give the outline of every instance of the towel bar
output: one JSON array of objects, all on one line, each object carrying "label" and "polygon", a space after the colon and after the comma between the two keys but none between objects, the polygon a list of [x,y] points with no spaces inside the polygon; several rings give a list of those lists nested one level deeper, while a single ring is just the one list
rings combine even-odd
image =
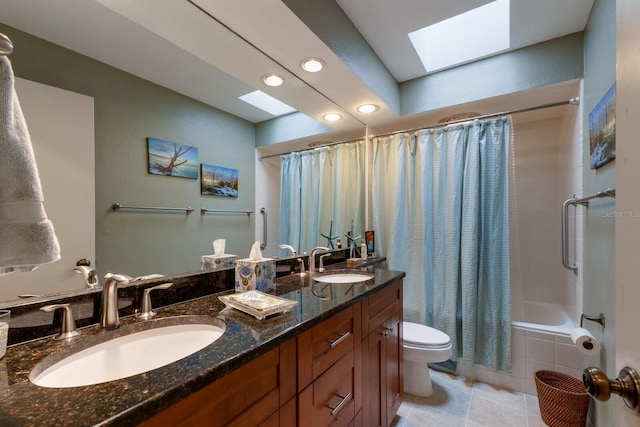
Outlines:
[{"label": "towel bar", "polygon": [[570,263],[569,258],[569,253],[568,242],[569,238],[568,221],[568,210],[570,205],[576,206],[579,205],[589,208],[589,202],[594,199],[599,198],[610,197],[615,198],[616,194],[616,190],[612,188],[607,189],[599,192],[591,196],[580,198],[573,197],[567,200],[563,203],[562,222],[562,260],[563,266],[577,274],[578,269],[575,263]]}]

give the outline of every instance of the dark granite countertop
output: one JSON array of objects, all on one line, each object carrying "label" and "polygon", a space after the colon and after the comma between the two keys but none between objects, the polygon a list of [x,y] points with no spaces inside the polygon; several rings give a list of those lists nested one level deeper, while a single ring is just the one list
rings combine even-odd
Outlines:
[{"label": "dark granite countertop", "polygon": [[[191,315],[218,318],[226,323],[226,331],[222,337],[202,350],[180,360],[155,370],[123,379],[97,385],[57,389],[38,387],[27,379],[30,372],[44,357],[63,349],[68,345],[49,337],[10,347],[0,363],[0,425],[4,427],[13,426],[92,426],[97,425],[134,426],[250,361],[296,336],[350,305],[355,303],[404,276],[403,272],[375,269],[370,265],[365,269],[375,276],[368,281],[354,284],[335,284],[315,283],[312,288],[309,277],[296,274],[278,278],[276,294],[298,302],[290,313],[259,321],[244,313],[226,307],[217,297],[232,291],[203,297],[158,309],[156,319]],[[95,326],[80,329],[85,337],[108,333]],[[121,317],[121,328],[124,332],[130,325],[141,321],[133,316]],[[82,345],[81,338],[69,345]]]}]

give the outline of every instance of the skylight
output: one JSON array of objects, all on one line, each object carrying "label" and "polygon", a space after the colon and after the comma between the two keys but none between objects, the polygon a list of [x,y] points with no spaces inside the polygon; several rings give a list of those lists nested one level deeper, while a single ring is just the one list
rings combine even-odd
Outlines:
[{"label": "skylight", "polygon": [[485,5],[413,32],[409,33],[409,37],[425,68],[429,72],[441,69],[490,55],[509,48],[510,44],[509,32],[510,14],[510,0],[497,0]]},{"label": "skylight", "polygon": [[266,112],[275,116],[279,116],[296,111],[295,109],[273,97],[259,90],[255,91],[239,97],[239,99],[252,105]]}]

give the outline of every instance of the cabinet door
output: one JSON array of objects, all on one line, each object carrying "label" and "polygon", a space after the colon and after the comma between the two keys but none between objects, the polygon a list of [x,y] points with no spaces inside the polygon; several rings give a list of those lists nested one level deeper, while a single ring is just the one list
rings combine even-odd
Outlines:
[{"label": "cabinet door", "polygon": [[384,365],[386,373],[386,425],[391,425],[403,399],[403,357],[402,334],[402,313],[397,311],[385,325],[385,330],[383,335]]},{"label": "cabinet door", "polygon": [[363,356],[363,387],[364,399],[363,408],[364,426],[387,426],[391,424],[398,410],[403,398],[402,349],[402,313],[398,311],[369,333],[365,341],[366,345]]},{"label": "cabinet door", "polygon": [[384,347],[385,343],[384,336],[380,330],[374,329],[363,341],[363,411],[364,425],[371,427],[379,427],[385,425],[386,417],[386,409],[382,403],[382,393],[383,385],[386,380],[386,370],[384,367]]},{"label": "cabinet door", "polygon": [[320,427],[331,426],[335,427],[352,425],[355,414],[355,403],[354,395],[356,387],[355,382],[355,353],[352,349],[299,394],[299,416],[300,426],[311,427]]}]

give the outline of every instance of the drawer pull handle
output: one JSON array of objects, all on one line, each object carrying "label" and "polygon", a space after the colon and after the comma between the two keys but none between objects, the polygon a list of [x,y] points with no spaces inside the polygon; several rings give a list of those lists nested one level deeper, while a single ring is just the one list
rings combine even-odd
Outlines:
[{"label": "drawer pull handle", "polygon": [[390,334],[393,330],[393,328],[383,327],[383,330],[382,335],[387,336],[391,335]]},{"label": "drawer pull handle", "polygon": [[329,340],[330,346],[330,348],[333,348],[340,344],[343,341],[348,337],[351,335],[350,331],[347,332],[339,335],[341,336],[336,340]]},{"label": "drawer pull handle", "polygon": [[331,410],[331,414],[332,416],[339,412],[342,407],[348,402],[352,395],[350,392],[343,396],[339,394],[337,395],[343,399],[334,407],[328,406]]}]

